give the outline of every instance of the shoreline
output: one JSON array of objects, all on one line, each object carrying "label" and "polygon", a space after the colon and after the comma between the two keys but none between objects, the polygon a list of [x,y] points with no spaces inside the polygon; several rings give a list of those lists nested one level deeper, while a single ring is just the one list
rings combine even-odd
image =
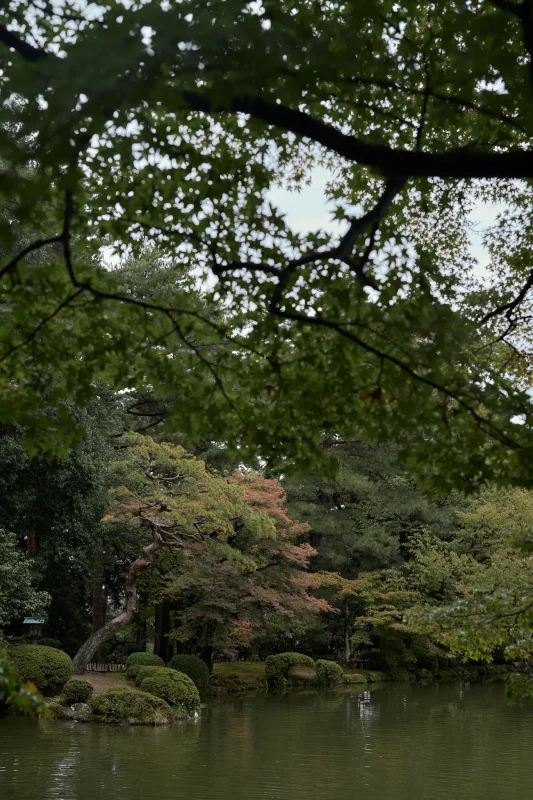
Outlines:
[{"label": "shoreline", "polygon": [[[215,673],[211,676],[209,689],[201,692],[202,707],[219,704],[260,694],[287,694],[304,692],[343,692],[356,690],[369,691],[394,684],[409,683],[424,685],[432,683],[459,683],[504,681],[509,672],[509,667],[500,665],[464,666],[432,672],[428,670],[406,671],[390,673],[365,670],[354,670],[345,673],[345,681],[333,687],[317,687],[312,670],[299,670],[289,677],[286,689],[280,693],[270,689],[258,663],[251,670],[245,662],[241,662],[249,668],[244,670],[239,664],[224,664],[224,669]],[[109,724],[93,718],[88,704],[62,705],[59,697],[53,697],[46,701],[54,719],[87,723]],[[135,685],[122,673],[84,673],[83,677],[93,683],[95,695],[99,695],[112,688],[134,689]]]}]

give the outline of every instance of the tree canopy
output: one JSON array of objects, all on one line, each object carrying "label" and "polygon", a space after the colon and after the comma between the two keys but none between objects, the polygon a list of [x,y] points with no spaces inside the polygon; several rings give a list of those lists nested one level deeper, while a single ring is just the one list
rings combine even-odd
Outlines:
[{"label": "tree canopy", "polygon": [[[23,401],[37,438],[46,439],[38,395],[43,389],[82,397],[102,375],[116,388],[168,387],[176,392],[167,416],[188,435],[199,436],[206,428],[235,448],[307,467],[325,455],[319,444],[324,431],[355,439],[361,434],[398,443],[409,461],[445,483],[472,490],[486,480],[531,482],[530,324],[533,91],[533,27],[528,1],[412,2],[338,0],[332,3],[227,0],[90,4],[84,8],[66,0],[51,5],[11,0],[0,11],[1,92],[4,100],[0,144],[3,261],[0,267],[0,327],[4,376],[0,394],[2,416],[12,419]],[[127,287],[100,256],[103,243],[128,257],[147,241],[163,246],[168,257],[191,269],[190,279],[171,290],[164,284],[149,299]],[[302,192],[318,164],[328,170],[327,200],[338,229],[294,230],[272,197],[274,186]],[[483,232],[489,265],[481,269],[471,248],[472,210],[482,202],[495,205],[496,220]],[[198,307],[196,289],[202,277],[204,296],[228,310],[222,321]],[[72,424],[65,418],[62,434],[71,435]]]}]

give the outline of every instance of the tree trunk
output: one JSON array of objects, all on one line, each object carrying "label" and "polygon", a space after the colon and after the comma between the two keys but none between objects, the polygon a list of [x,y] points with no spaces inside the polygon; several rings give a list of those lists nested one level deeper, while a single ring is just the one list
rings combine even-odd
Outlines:
[{"label": "tree trunk", "polygon": [[352,644],[350,635],[349,612],[349,607],[348,600],[346,597],[344,607],[344,657],[345,665],[348,666],[351,660],[352,650]]},{"label": "tree trunk", "polygon": [[[92,600],[92,632],[94,633],[100,630],[105,624],[107,605],[107,598],[103,584],[103,575],[99,574],[93,585]],[[101,649],[98,649],[95,654],[95,661],[103,661],[103,653]]]},{"label": "tree trunk", "polygon": [[213,662],[214,648],[212,644],[207,644],[202,647],[200,655],[201,658],[207,666],[210,674],[212,674],[213,670]]},{"label": "tree trunk", "polygon": [[205,636],[203,645],[200,652],[200,657],[208,667],[210,675],[213,670],[214,646],[214,640],[216,629],[216,623],[207,623],[205,630]]},{"label": "tree trunk", "polygon": [[168,600],[164,600],[155,606],[155,632],[154,653],[162,658],[165,663],[169,662],[171,655],[171,648],[168,636],[171,629],[170,608],[170,604]]},{"label": "tree trunk", "polygon": [[137,601],[137,590],[136,583],[141,573],[152,563],[154,555],[165,543],[162,537],[157,531],[152,530],[153,542],[142,548],[144,556],[132,563],[125,581],[125,601],[123,611],[114,618],[106,623],[98,630],[94,632],[80,648],[73,659],[74,673],[83,673],[87,664],[94,656],[95,652],[114,636],[118,631],[132,620],[135,613]]},{"label": "tree trunk", "polygon": [[35,527],[32,527],[28,534],[27,539],[27,547],[26,554],[28,557],[32,557],[36,556],[37,552],[37,531]]}]

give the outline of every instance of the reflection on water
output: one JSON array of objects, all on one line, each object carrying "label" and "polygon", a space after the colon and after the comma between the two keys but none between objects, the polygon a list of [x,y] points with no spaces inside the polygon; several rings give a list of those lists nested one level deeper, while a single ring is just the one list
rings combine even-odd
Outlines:
[{"label": "reflection on water", "polygon": [[322,695],[297,695],[249,698],[205,709],[201,721],[168,728],[112,728],[107,726],[7,718],[0,718],[0,800],[92,800],[97,798],[139,800],[330,800],[531,800],[533,796],[533,708],[507,708],[501,685],[467,686],[448,685],[424,687],[401,685],[378,690]]}]

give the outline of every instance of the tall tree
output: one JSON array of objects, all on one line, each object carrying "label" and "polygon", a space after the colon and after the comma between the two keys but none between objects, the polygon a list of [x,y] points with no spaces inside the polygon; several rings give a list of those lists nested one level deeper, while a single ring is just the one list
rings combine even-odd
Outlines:
[{"label": "tall tree", "polygon": [[151,438],[137,433],[128,433],[123,438],[123,456],[112,465],[112,480],[114,484],[112,508],[103,520],[109,525],[131,528],[139,532],[139,556],[131,563],[125,581],[125,596],[122,611],[89,636],[74,658],[74,668],[81,672],[94,652],[133,619],[137,605],[138,583],[143,574],[153,563],[159,551],[164,551],[167,559],[175,552],[193,562],[209,546],[230,558],[234,552],[229,542],[235,534],[235,524],[242,525],[246,531],[258,535],[261,530],[271,531],[272,524],[265,515],[254,513],[243,502],[243,490],[208,472],[204,463],[178,445],[155,441]]},{"label": "tall tree", "polygon": [[54,457],[44,458],[30,449],[26,438],[27,430],[17,425],[3,425],[0,437],[0,526],[17,533],[19,548],[35,561],[33,566],[38,588],[49,593],[51,600],[47,616],[46,633],[59,639],[66,648],[74,652],[85,634],[90,616],[91,593],[97,577],[96,564],[104,566],[106,552],[115,554],[121,550],[121,543],[109,541],[100,522],[106,508],[108,493],[107,466],[112,453],[110,434],[113,429],[114,409],[112,398],[103,397],[103,391],[101,398],[92,402],[88,408],[52,408],[43,403],[50,425],[57,424],[63,413],[74,414],[85,430],[83,438]]},{"label": "tall tree", "polygon": [[255,637],[263,631],[270,617],[275,614],[286,619],[287,628],[300,626],[318,613],[329,609],[328,602],[312,596],[304,576],[315,550],[301,540],[309,526],[291,520],[284,505],[285,492],[277,480],[264,478],[256,474],[236,473],[229,478],[229,483],[245,490],[243,498],[249,516],[241,519],[228,543],[232,549],[207,547],[200,549],[192,563],[178,562],[175,568],[170,567],[165,595],[171,600],[176,611],[176,625],[170,636],[198,650],[211,668],[214,651],[222,652],[238,645],[250,647]]}]

